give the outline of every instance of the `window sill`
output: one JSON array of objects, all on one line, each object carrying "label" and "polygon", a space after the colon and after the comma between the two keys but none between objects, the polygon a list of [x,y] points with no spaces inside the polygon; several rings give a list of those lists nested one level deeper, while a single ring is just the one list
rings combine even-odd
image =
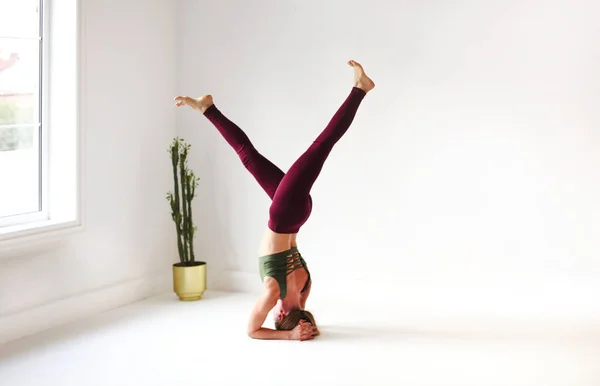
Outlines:
[{"label": "window sill", "polygon": [[47,220],[45,221],[33,222],[0,228],[0,251],[8,249],[37,245],[41,243],[57,241],[69,235],[83,231],[83,226],[80,221],[69,221]]}]

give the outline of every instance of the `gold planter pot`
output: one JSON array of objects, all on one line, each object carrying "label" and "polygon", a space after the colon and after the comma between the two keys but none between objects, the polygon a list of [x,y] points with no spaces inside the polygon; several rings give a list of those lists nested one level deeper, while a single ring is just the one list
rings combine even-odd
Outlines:
[{"label": "gold planter pot", "polygon": [[206,289],[206,262],[195,262],[190,265],[184,265],[181,263],[173,264],[173,279],[174,291],[181,301],[190,301],[199,300],[202,296]]}]

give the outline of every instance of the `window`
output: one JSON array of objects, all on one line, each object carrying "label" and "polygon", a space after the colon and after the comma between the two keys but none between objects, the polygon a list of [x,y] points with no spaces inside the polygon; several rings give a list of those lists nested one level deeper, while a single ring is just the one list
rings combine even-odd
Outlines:
[{"label": "window", "polygon": [[78,44],[79,33],[78,16],[78,0],[0,0],[0,240],[55,229],[60,225],[78,223],[79,193],[78,81],[79,73]]},{"label": "window", "polygon": [[44,51],[42,2],[37,0],[0,0],[0,174],[1,178],[0,193],[0,225],[4,225],[27,221],[45,219],[45,207],[44,144],[44,126],[42,102],[44,80],[43,73]]}]

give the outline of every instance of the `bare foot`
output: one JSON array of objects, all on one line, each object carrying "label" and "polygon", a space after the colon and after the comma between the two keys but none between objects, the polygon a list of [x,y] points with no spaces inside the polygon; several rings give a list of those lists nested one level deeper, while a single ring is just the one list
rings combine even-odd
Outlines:
[{"label": "bare foot", "polygon": [[358,62],[351,60],[347,63],[354,68],[355,87],[359,88],[366,92],[371,91],[375,86],[374,82],[366,75],[362,66]]},{"label": "bare foot", "polygon": [[177,107],[180,107],[186,105],[191,107],[196,110],[201,111],[199,112],[204,113],[209,107],[213,105],[213,99],[211,95],[205,95],[199,98],[192,98],[188,96],[179,96],[175,98],[175,103]]}]

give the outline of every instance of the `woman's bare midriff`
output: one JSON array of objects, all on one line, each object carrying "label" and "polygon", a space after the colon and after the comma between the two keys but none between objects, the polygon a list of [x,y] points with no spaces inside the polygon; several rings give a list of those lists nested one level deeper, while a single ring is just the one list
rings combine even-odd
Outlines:
[{"label": "woman's bare midriff", "polygon": [[296,247],[296,234],[284,234],[276,233],[271,230],[268,227],[264,234],[259,247],[259,256],[263,256],[277,253],[282,252],[288,250],[293,247]]}]

